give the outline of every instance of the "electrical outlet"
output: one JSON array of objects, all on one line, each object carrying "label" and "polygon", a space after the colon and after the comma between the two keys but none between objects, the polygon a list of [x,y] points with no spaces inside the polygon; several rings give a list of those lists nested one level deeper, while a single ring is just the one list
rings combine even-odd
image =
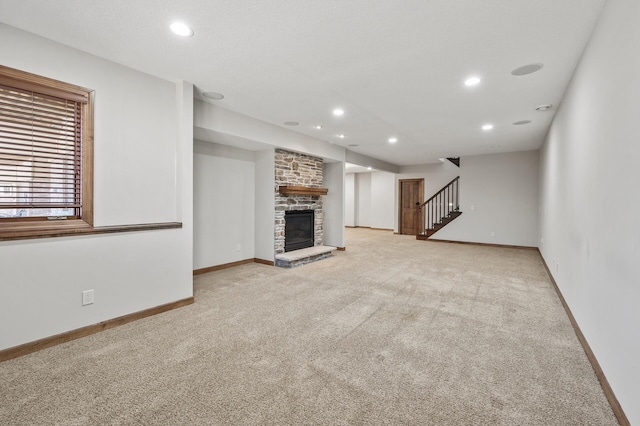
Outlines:
[{"label": "electrical outlet", "polygon": [[491,237],[495,237],[496,234],[495,231],[492,231],[490,234]]},{"label": "electrical outlet", "polygon": [[87,290],[82,292],[82,306],[89,305],[94,303],[94,291],[93,289],[91,290]]},{"label": "electrical outlet", "polygon": [[241,244],[236,244],[235,249],[235,251],[239,251],[238,252],[242,250],[242,248]]}]

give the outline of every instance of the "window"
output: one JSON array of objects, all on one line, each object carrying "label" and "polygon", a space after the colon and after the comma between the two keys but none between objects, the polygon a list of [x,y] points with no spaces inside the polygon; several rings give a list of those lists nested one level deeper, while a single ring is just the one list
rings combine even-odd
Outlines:
[{"label": "window", "polygon": [[77,86],[13,69],[0,66],[0,237],[17,232],[34,233],[93,226],[92,194],[93,140],[93,91]]}]

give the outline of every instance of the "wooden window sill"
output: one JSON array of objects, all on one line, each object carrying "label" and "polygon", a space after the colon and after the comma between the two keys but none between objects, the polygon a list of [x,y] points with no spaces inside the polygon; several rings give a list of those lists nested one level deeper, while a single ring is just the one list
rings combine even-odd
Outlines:
[{"label": "wooden window sill", "polygon": [[93,227],[81,220],[69,220],[67,221],[43,222],[33,223],[24,222],[18,224],[14,223],[0,224],[0,241],[5,241],[31,239],[61,237],[127,232],[182,228],[182,223],[175,222],[123,225],[113,226]]}]

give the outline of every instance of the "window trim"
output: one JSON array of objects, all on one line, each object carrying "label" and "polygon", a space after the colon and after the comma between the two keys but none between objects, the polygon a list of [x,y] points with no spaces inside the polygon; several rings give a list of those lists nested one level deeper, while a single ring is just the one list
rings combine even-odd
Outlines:
[{"label": "window trim", "polygon": [[80,218],[76,219],[48,220],[29,217],[23,218],[7,218],[0,221],[0,241],[5,239],[48,237],[69,234],[85,233],[93,229],[94,219],[93,201],[94,132],[94,99],[95,91],[83,87],[23,71],[0,65],[0,83],[7,85],[40,93],[80,101],[82,106],[81,173],[81,205]]}]

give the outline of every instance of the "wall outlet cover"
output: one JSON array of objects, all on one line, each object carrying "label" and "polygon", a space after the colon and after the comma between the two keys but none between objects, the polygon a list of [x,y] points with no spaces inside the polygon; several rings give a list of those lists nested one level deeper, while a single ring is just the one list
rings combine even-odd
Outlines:
[{"label": "wall outlet cover", "polygon": [[94,303],[94,290],[87,290],[82,292],[82,306],[84,306],[89,305]]}]

